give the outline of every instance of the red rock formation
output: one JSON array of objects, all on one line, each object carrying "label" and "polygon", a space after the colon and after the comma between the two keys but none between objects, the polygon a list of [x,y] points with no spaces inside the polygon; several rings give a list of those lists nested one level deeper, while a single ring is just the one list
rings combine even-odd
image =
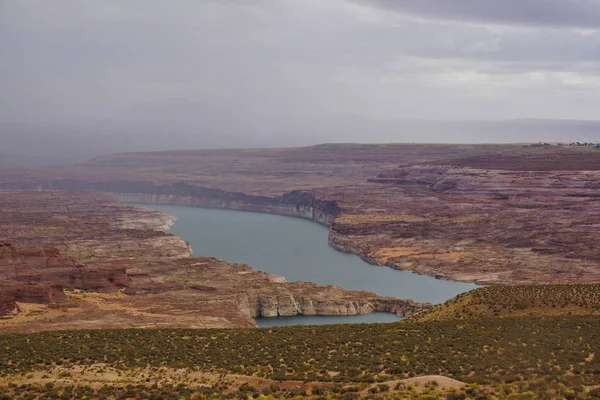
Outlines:
[{"label": "red rock formation", "polygon": [[0,319],[5,319],[13,317],[20,312],[20,311],[14,297],[12,296],[2,294],[0,297]]},{"label": "red rock formation", "polygon": [[31,303],[52,303],[50,302],[61,300],[66,298],[62,286],[48,283],[25,283],[10,281],[2,281],[0,284],[3,293],[11,297],[18,302]]},{"label": "red rock formation", "polygon": [[19,283],[23,285],[37,285],[41,287],[58,286],[88,290],[89,289],[101,291],[113,291],[128,284],[130,280],[126,274],[125,268],[116,266],[89,266],[79,263],[72,259],[61,256],[59,250],[55,248],[34,248],[17,246],[7,243],[0,243],[0,281]]}]

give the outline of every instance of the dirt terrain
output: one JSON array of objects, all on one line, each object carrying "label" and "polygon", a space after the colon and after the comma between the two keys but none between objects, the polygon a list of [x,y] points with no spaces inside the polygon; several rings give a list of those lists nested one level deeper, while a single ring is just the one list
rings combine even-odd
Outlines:
[{"label": "dirt terrain", "polygon": [[[129,398],[146,397],[154,390],[163,398],[179,397],[202,398],[202,390],[217,392],[218,397],[244,398],[244,394],[253,398],[260,392],[279,398],[289,398],[293,396],[304,398],[318,398],[317,395],[327,393],[329,399],[344,398],[342,393],[351,393],[362,398],[373,398],[374,394],[380,394],[377,398],[388,396],[398,396],[395,398],[406,398],[415,397],[425,393],[442,399],[449,393],[469,390],[469,385],[454,379],[441,376],[426,376],[366,384],[347,383],[343,385],[323,382],[282,381],[241,375],[193,371],[186,369],[162,368],[158,371],[151,368],[137,368],[124,371],[104,364],[68,368],[55,367],[26,374],[13,374],[0,379],[0,387],[10,393],[12,388],[20,388],[10,394],[22,392],[60,396],[65,393],[72,393],[76,396],[80,393],[97,394],[103,389],[116,398],[122,393],[127,393]],[[154,382],[155,387],[145,382]],[[178,388],[185,388],[180,394]]]},{"label": "dirt terrain", "polygon": [[0,170],[0,189],[46,189],[63,190],[92,189],[111,193],[125,200],[261,211],[308,218],[331,226],[330,244],[340,250],[357,254],[372,264],[389,266],[447,279],[492,284],[569,283],[600,283],[600,229],[596,222],[600,216],[600,151],[591,146],[457,145],[392,144],[388,145],[328,144],[302,148],[274,149],[179,151],[147,153],[130,153],[99,157],[82,164],[49,168]]},{"label": "dirt terrain", "polygon": [[303,282],[288,283],[281,277],[264,273],[242,264],[231,264],[215,258],[190,257],[190,246],[180,238],[163,232],[173,221],[172,216],[150,209],[125,206],[109,196],[95,192],[0,192],[0,313],[0,331],[33,331],[72,328],[108,328],[169,326],[190,328],[255,326],[252,317],[286,315],[349,315],[379,311],[409,314],[422,309],[423,305],[388,297],[379,297],[369,292],[350,292],[334,286],[323,287]]}]

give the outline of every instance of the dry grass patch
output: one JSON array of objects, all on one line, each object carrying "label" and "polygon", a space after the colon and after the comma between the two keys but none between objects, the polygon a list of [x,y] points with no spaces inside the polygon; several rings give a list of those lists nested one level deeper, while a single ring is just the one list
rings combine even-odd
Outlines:
[{"label": "dry grass patch", "polygon": [[389,247],[376,250],[371,256],[376,259],[380,263],[385,264],[394,259],[405,257],[409,259],[438,259],[456,262],[461,259],[473,255],[469,252],[458,252],[434,253],[422,252],[418,247]]},{"label": "dry grass patch", "polygon": [[343,214],[336,219],[336,223],[349,224],[360,224],[373,223],[396,222],[414,222],[427,220],[424,218],[416,215],[396,214],[368,213],[365,214]]}]

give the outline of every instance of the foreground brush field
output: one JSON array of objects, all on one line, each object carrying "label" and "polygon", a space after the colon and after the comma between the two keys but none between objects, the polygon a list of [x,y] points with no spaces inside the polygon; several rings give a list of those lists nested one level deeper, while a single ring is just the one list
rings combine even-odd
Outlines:
[{"label": "foreground brush field", "polygon": [[[590,399],[600,396],[600,361],[596,354],[600,346],[600,318],[596,305],[590,305],[585,314],[573,315],[492,317],[482,316],[457,318],[454,313],[438,315],[438,319],[419,321],[419,314],[408,320],[391,324],[371,324],[285,327],[265,329],[221,329],[198,330],[150,329],[57,331],[34,334],[8,334],[0,336],[0,390],[16,398],[150,398],[260,398],[290,398],[299,397],[356,399],[361,398],[463,399],[545,398]],[[590,287],[580,296],[598,295],[599,287]],[[559,291],[578,292],[578,287],[555,287]],[[483,293],[490,300],[504,293]]]},{"label": "foreground brush field", "polygon": [[30,334],[0,334],[0,391],[19,399],[52,398],[98,398],[115,399],[138,398],[239,398],[289,398],[344,399],[375,398],[406,399],[600,399],[600,359],[596,356],[600,345],[600,285],[554,285],[550,286],[490,287],[474,290],[398,323],[284,327],[257,329],[147,329],[52,331]]}]

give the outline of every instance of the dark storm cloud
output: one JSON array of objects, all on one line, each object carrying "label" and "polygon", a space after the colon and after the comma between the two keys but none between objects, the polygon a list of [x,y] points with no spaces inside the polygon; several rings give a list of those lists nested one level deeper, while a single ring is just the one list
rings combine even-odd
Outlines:
[{"label": "dark storm cloud", "polygon": [[428,19],[435,19],[512,25],[566,27],[579,28],[600,28],[600,0],[356,0],[362,4],[371,4],[410,15]]}]

